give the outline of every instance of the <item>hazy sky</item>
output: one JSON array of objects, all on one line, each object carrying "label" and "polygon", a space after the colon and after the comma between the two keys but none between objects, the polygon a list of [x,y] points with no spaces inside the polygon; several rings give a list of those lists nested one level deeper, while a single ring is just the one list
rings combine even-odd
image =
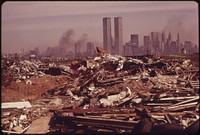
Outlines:
[{"label": "hazy sky", "polygon": [[[107,1],[91,2],[87,1],[83,2],[73,2],[65,1],[60,2],[56,1],[49,2],[36,1],[38,2],[30,1],[27,2],[23,1],[15,1],[11,2],[5,2],[2,6],[2,53],[10,53],[19,52],[23,47],[25,51],[39,47],[43,52],[48,47],[58,46],[60,40],[63,34],[70,29],[74,30],[73,40],[78,40],[83,34],[87,34],[87,41],[95,42],[95,45],[102,46],[103,38],[103,30],[102,17],[111,17],[112,21],[112,35],[114,38],[114,17],[119,16],[123,17],[123,37],[124,43],[130,41],[130,34],[139,34],[140,45],[143,45],[143,36],[148,35],[153,31],[160,32],[165,31],[167,36],[170,30],[172,33],[172,39],[176,41],[176,35],[179,31],[181,43],[187,40],[191,40],[193,43],[198,44],[198,3],[190,1],[166,1],[162,2],[148,1],[140,1],[136,2],[132,1],[112,2]],[[69,46],[69,50],[74,48]]]}]

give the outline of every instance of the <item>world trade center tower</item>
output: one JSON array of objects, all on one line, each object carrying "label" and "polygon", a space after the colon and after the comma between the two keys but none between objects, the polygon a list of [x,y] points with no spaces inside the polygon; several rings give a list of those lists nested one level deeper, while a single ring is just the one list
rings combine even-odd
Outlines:
[{"label": "world trade center tower", "polygon": [[111,31],[111,18],[106,17],[104,18],[103,19],[103,42],[104,48],[108,53],[112,53],[112,46]]},{"label": "world trade center tower", "polygon": [[114,46],[115,50],[115,54],[123,55],[123,38],[122,23],[122,17],[115,17],[114,20],[114,26],[115,30],[114,28],[115,32],[115,42]]}]

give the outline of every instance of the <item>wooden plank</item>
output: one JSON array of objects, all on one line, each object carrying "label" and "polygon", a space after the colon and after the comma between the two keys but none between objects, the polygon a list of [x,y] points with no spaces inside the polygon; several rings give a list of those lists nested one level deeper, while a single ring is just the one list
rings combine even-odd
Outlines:
[{"label": "wooden plank", "polygon": [[44,134],[48,132],[50,126],[48,125],[51,118],[51,116],[45,116],[47,117],[42,117],[33,121],[30,126],[30,128],[24,133],[27,134]]},{"label": "wooden plank", "polygon": [[184,109],[192,108],[193,107],[197,107],[195,106],[199,103],[197,102],[192,102],[194,103],[185,104],[171,107],[166,107],[165,110],[172,111],[176,111]]},{"label": "wooden plank", "polygon": [[31,125],[28,126],[21,131],[22,132],[10,131],[2,130],[3,133],[14,134],[21,134],[25,132],[30,126]]},{"label": "wooden plank", "polygon": [[167,122],[171,124],[172,123],[171,119],[170,119],[168,114],[167,114],[165,115],[164,115],[167,121]]},{"label": "wooden plank", "polygon": [[155,112],[151,113],[147,113],[150,115],[164,115],[168,114],[173,116],[180,115],[185,115],[187,113],[185,112]]},{"label": "wooden plank", "polygon": [[112,117],[125,116],[125,117],[128,116],[132,116],[133,117],[138,115],[135,113],[125,113],[123,114],[102,114],[103,117],[109,117],[107,116]]},{"label": "wooden plank", "polygon": [[191,99],[198,97],[200,96],[189,96],[187,97],[173,97],[163,98],[159,99],[162,101],[171,100],[178,100]]},{"label": "wooden plank", "polygon": [[127,123],[131,124],[135,124],[139,122],[137,121],[126,121],[114,119],[110,119],[100,118],[93,118],[87,117],[83,116],[85,117],[81,116],[77,116],[75,117],[79,119],[92,120],[104,121],[111,122],[117,122],[122,123],[126,124],[124,123],[129,124]]},{"label": "wooden plank", "polygon": [[195,97],[195,98],[184,101],[174,104],[173,106],[175,106],[186,103],[194,101],[199,99],[199,95],[198,97]]},{"label": "wooden plank", "polygon": [[26,102],[6,102],[2,103],[1,109],[2,107],[2,109],[11,108],[15,108],[22,109],[26,107],[27,108],[28,108],[32,107],[29,101],[24,101]]}]

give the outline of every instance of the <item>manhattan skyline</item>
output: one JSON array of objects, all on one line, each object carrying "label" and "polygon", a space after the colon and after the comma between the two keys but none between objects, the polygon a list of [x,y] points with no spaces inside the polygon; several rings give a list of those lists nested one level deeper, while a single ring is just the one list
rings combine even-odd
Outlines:
[{"label": "manhattan skyline", "polygon": [[[195,44],[199,45],[198,40],[198,28],[199,30],[198,21],[198,4],[193,1],[167,1],[163,2],[159,1],[155,2],[138,1],[114,2],[105,1],[93,2],[44,2],[40,1],[36,2],[31,1],[27,2],[14,2],[5,2],[2,6],[2,53],[12,53],[19,52],[21,48],[27,51],[39,47],[40,50],[45,51],[49,47],[58,46],[60,40],[63,34],[71,28],[73,32],[72,40],[77,41],[84,35],[88,42],[94,42],[95,46],[103,47],[103,32],[102,17],[109,17],[113,18],[120,15],[123,19],[123,37],[124,43],[130,41],[130,34],[139,34],[140,45],[143,45],[143,36],[150,35],[151,31],[160,32],[165,31],[166,33],[171,32],[173,38],[178,33],[180,33],[180,41],[183,42],[187,40],[191,41]],[[114,27],[112,24],[111,29],[112,37],[114,37]],[[69,46],[69,51],[73,50],[73,46]],[[110,23],[114,24],[113,19]]]}]

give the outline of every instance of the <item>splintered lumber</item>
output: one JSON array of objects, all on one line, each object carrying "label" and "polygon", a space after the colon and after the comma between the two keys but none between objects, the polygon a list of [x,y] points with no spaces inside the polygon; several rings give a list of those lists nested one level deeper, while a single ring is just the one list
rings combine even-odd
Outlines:
[{"label": "splintered lumber", "polygon": [[164,115],[167,121],[167,122],[171,124],[172,122],[169,116],[169,114],[165,114],[167,115]]},{"label": "splintered lumber", "polygon": [[188,91],[193,91],[193,89],[191,88],[179,87],[176,88],[178,89]]},{"label": "splintered lumber", "polygon": [[77,116],[74,121],[75,122],[77,122],[82,123],[87,125],[88,124],[94,126],[94,125],[99,126],[107,126],[119,128],[124,129],[133,129],[133,127],[140,121],[128,121],[113,119],[97,118],[93,118],[87,117]]},{"label": "splintered lumber", "polygon": [[107,113],[111,113],[109,114],[114,113],[124,113],[122,112],[126,113],[130,113],[134,111],[136,109],[133,107],[125,107],[127,108],[119,107],[115,107],[111,108],[97,108],[81,109],[72,109],[74,110],[68,109],[64,109],[56,112],[58,113],[58,112],[62,114],[63,113],[70,112],[74,114],[75,115],[83,115],[85,114],[90,115],[94,115],[92,114],[97,115],[101,115]]},{"label": "splintered lumber", "polygon": [[173,116],[180,115],[185,115],[187,113],[185,112],[151,112],[147,114],[152,115],[164,115],[168,114]]},{"label": "splintered lumber", "polygon": [[12,134],[23,134],[30,126],[31,125],[28,126],[21,131],[22,132],[10,131],[2,130],[3,133]]},{"label": "splintered lumber", "polygon": [[148,103],[145,105],[152,106],[165,106],[173,104],[171,103]]},{"label": "splintered lumber", "polygon": [[178,100],[191,99],[198,97],[200,96],[189,96],[187,97],[173,97],[163,98],[159,99],[162,101],[169,100]]},{"label": "splintered lumber", "polygon": [[184,71],[185,73],[194,72],[199,72],[199,68],[197,69]]},{"label": "splintered lumber", "polygon": [[64,116],[60,115],[61,116],[57,116],[58,121],[61,122],[63,121],[67,122],[65,121],[72,122],[78,124],[83,124],[89,126],[97,127],[101,128],[105,128],[110,129],[110,128],[115,129],[119,128],[120,129],[124,129],[129,130],[133,129],[133,127],[140,121],[129,121],[113,119],[99,118],[94,118],[93,116],[93,118],[85,116],[81,116],[69,117]]},{"label": "splintered lumber", "polygon": [[199,98],[199,96],[195,97],[195,98],[184,101],[177,103],[172,106],[174,106],[186,103],[198,100]]},{"label": "splintered lumber", "polygon": [[82,87],[86,86],[89,82],[93,80],[97,75],[102,74],[103,74],[104,70],[103,69],[101,70],[96,73],[89,79],[82,84]]},{"label": "splintered lumber", "polygon": [[189,81],[190,85],[191,83],[192,88],[199,88],[199,81]]},{"label": "splintered lumber", "polygon": [[190,103],[181,105],[174,106],[166,107],[165,110],[172,111],[176,111],[189,108],[196,107],[196,104],[197,106],[198,102],[192,102],[194,103]]},{"label": "splintered lumber", "polygon": [[113,117],[124,116],[127,117],[125,116],[129,117],[128,116],[134,117],[138,115],[135,113],[124,113],[122,114],[102,114],[103,117]]}]

